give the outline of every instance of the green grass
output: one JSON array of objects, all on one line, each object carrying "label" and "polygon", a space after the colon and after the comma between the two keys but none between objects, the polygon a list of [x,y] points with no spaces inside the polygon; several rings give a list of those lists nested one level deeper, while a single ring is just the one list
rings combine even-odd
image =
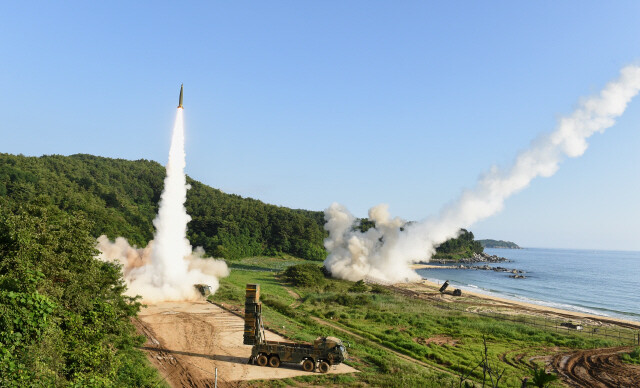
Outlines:
[{"label": "green grass", "polygon": [[[415,299],[378,287],[365,292],[348,292],[357,289],[352,282],[330,279],[311,287],[296,287],[283,283],[280,273],[288,266],[305,262],[292,258],[251,258],[232,263],[231,275],[221,281],[220,290],[210,299],[242,309],[244,288],[247,283],[258,283],[261,287],[265,325],[295,341],[311,341],[318,336],[332,335],[350,343],[348,363],[361,372],[340,377],[317,375],[264,383],[270,386],[298,386],[311,385],[359,386],[363,384],[377,386],[404,386],[449,387],[456,377],[409,362],[391,354],[384,348],[391,349],[415,359],[453,372],[468,370],[470,365],[477,365],[483,348],[482,336],[487,338],[490,360],[505,368],[504,386],[519,386],[522,377],[529,375],[533,364],[526,362],[532,357],[549,354],[554,347],[561,350],[612,346],[618,343],[575,333],[559,332],[532,327],[518,322],[504,321],[489,317],[438,308],[427,300]],[[366,338],[362,340],[311,320],[312,315]],[[427,339],[437,336],[450,339],[450,344],[425,344]],[[479,382],[481,370],[471,375]],[[289,290],[301,295],[299,301]]]},{"label": "green grass", "polygon": [[621,357],[623,361],[627,363],[640,365],[640,347],[637,347],[629,353],[623,354]]}]

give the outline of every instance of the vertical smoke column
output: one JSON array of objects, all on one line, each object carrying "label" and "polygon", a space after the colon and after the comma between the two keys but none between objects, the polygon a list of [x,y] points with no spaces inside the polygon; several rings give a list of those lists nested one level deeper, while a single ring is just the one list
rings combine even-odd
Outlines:
[{"label": "vertical smoke column", "polygon": [[172,137],[168,162],[166,168],[166,177],[164,181],[164,189],[159,204],[159,212],[153,223],[156,230],[151,262],[154,268],[152,282],[157,287],[178,287],[186,280],[188,269],[188,263],[183,259],[192,253],[191,246],[186,237],[187,225],[191,218],[187,213],[184,205],[188,188],[184,171],[185,165],[183,108],[178,107]]},{"label": "vertical smoke column", "polygon": [[158,215],[154,221],[155,231],[154,240],[150,241],[146,248],[142,249],[129,245],[125,238],[119,237],[112,243],[105,235],[98,237],[97,247],[100,251],[99,259],[106,261],[115,261],[122,265],[123,275],[128,288],[127,295],[133,296],[140,295],[144,304],[165,301],[195,300],[201,297],[194,287],[195,283],[209,285],[212,294],[219,288],[219,278],[229,276],[229,269],[224,261],[205,257],[205,252],[200,246],[193,250],[186,236],[188,223],[191,219],[184,206],[188,188],[184,169],[186,165],[184,148],[183,91],[181,86],[179,102],[172,137],[164,184],[164,189],[160,199]]}]

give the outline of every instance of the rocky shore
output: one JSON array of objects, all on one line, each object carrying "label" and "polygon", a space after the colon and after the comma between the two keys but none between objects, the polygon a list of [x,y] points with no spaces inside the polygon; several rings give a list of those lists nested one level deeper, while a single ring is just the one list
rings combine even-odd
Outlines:
[{"label": "rocky shore", "polygon": [[507,268],[499,266],[489,266],[488,264],[480,265],[470,265],[477,263],[493,263],[512,262],[509,259],[495,255],[490,255],[485,253],[475,254],[471,257],[458,260],[434,260],[430,263],[445,264],[449,264],[451,265],[444,268],[471,270],[490,270],[496,272],[510,273],[509,277],[517,279],[523,279],[527,277],[524,274],[525,272],[521,270],[511,268]]},{"label": "rocky shore", "polygon": [[509,277],[514,278],[527,278],[522,274],[526,273],[524,271],[516,269],[505,268],[500,266],[492,267],[486,264],[484,265],[472,265],[464,266],[466,265],[453,266],[452,268],[458,269],[477,270],[491,270],[495,272],[499,272],[512,273]]},{"label": "rocky shore", "polygon": [[463,263],[467,264],[485,262],[491,263],[506,262],[512,262],[509,259],[495,255],[490,255],[484,252],[479,254],[475,252],[472,257],[468,258],[464,258],[457,260],[448,260],[444,259],[438,260],[432,260],[431,263],[447,264],[456,263]]}]

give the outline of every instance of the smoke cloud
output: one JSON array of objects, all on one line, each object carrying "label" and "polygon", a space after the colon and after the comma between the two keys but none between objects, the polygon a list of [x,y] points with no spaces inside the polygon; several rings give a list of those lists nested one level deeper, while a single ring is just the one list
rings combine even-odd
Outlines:
[{"label": "smoke cloud", "polygon": [[609,83],[598,95],[584,100],[572,114],[560,119],[556,130],[533,141],[529,148],[520,153],[508,169],[492,168],[478,179],[474,188],[464,191],[455,201],[444,207],[438,215],[416,223],[408,223],[398,218],[391,218],[386,204],[379,205],[369,210],[369,218],[375,222],[375,227],[363,233],[354,229],[357,220],[344,206],[335,203],[325,210],[325,229],[329,231],[329,237],[324,242],[329,254],[324,264],[335,277],[355,281],[369,277],[392,282],[419,280],[419,275],[409,267],[412,263],[428,261],[438,245],[458,235],[460,228],[465,228],[500,211],[509,196],[527,187],[535,177],[551,177],[565,158],[582,156],[588,146],[587,139],[596,132],[602,132],[616,123],[615,119],[623,113],[631,99],[640,91],[640,66],[627,66],[621,70],[619,78]]},{"label": "smoke cloud", "polygon": [[131,247],[125,238],[119,237],[113,243],[105,236],[99,237],[97,247],[101,252],[98,257],[103,260],[119,262],[123,267],[123,274],[128,287],[127,294],[131,296],[140,295],[145,303],[174,300],[196,300],[200,295],[193,284],[208,284],[213,292],[219,288],[218,278],[228,276],[229,270],[224,261],[204,258],[204,249],[197,247],[194,252],[186,236],[187,224],[191,219],[184,206],[188,188],[184,169],[186,165],[184,143],[183,109],[178,109],[172,137],[164,184],[164,190],[161,196],[158,215],[154,221],[155,231],[154,239],[144,248]]}]

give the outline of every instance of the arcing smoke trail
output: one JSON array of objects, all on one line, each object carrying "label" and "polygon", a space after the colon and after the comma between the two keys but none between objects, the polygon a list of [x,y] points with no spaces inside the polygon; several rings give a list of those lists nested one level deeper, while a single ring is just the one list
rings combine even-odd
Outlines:
[{"label": "arcing smoke trail", "polygon": [[606,85],[599,95],[587,99],[569,117],[561,118],[555,131],[534,141],[528,149],[520,153],[511,167],[503,171],[495,167],[479,178],[475,188],[463,192],[459,198],[443,209],[437,217],[432,217],[418,223],[406,223],[398,218],[392,219],[385,204],[369,209],[369,217],[377,225],[364,233],[352,230],[357,219],[344,207],[335,203],[325,210],[326,228],[330,233],[324,244],[330,254],[324,264],[335,277],[354,281],[369,277],[395,282],[409,280],[416,280],[420,278],[410,267],[412,263],[428,260],[435,252],[435,247],[458,234],[460,228],[465,228],[500,211],[506,198],[528,186],[536,176],[549,177],[557,171],[559,163],[566,157],[578,157],[584,153],[588,145],[586,140],[596,132],[601,132],[615,124],[615,118],[622,114],[630,101],[640,90],[640,66],[627,66],[621,70],[620,78]]},{"label": "arcing smoke trail", "polygon": [[178,109],[172,137],[164,184],[164,188],[159,205],[159,212],[153,223],[156,230],[154,238],[145,249],[139,249],[130,246],[124,238],[118,238],[112,244],[105,235],[98,238],[98,248],[101,252],[99,257],[104,260],[118,260],[123,266],[123,271],[128,288],[127,293],[132,296],[141,295],[144,302],[155,302],[169,300],[189,300],[199,298],[193,284],[208,284],[214,293],[219,285],[218,278],[228,276],[229,271],[224,261],[203,258],[204,250],[196,248],[195,253],[186,237],[187,225],[191,218],[187,213],[184,205],[188,188],[184,171],[185,165],[183,109]]}]

